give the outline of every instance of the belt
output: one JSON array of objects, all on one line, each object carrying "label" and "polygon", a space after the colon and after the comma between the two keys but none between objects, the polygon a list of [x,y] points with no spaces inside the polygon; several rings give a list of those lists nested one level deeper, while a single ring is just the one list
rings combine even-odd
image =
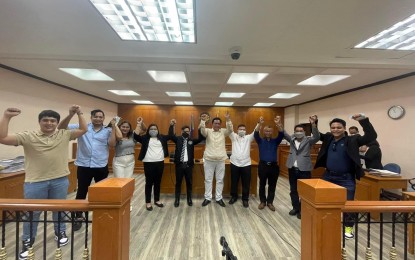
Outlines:
[{"label": "belt", "polygon": [[130,155],[134,155],[134,153],[130,153],[126,154],[117,156],[114,157],[118,157]]},{"label": "belt", "polygon": [[340,176],[346,174],[352,174],[348,172],[343,172],[333,171],[326,169],[326,172],[331,175]]},{"label": "belt", "polygon": [[261,159],[260,163],[263,164],[267,165],[268,166],[272,166],[277,164],[277,162],[273,161],[275,162],[269,161],[271,162],[263,161]]}]

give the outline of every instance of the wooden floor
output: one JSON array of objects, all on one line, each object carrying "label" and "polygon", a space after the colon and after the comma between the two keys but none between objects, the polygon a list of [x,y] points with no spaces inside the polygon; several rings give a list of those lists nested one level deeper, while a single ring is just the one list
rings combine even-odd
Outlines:
[{"label": "wooden floor", "polygon": [[[239,260],[264,259],[300,259],[300,232],[301,220],[287,214],[291,210],[288,179],[281,177],[278,181],[276,198],[274,202],[277,211],[273,212],[267,208],[263,210],[258,209],[259,197],[250,197],[250,208],[244,208],[240,200],[233,205],[228,204],[229,197],[225,197],[226,208],[222,208],[214,202],[205,207],[201,207],[202,197],[193,198],[194,205],[190,207],[186,204],[184,195],[178,208],[173,207],[174,197],[169,195],[161,195],[161,200],[165,203],[165,208],[156,208],[152,212],[145,210],[144,195],[144,174],[134,175],[136,179],[136,187],[132,203],[133,207],[131,214],[130,259],[158,259],[162,260],[173,259],[177,260],[190,259],[226,259],[221,255],[222,247],[219,242],[220,237],[224,236],[234,254]],[[83,248],[85,230],[83,229],[74,233],[74,243],[75,255],[73,259],[81,259]],[[54,259],[54,251],[57,243],[53,240],[53,228],[48,228],[47,259]],[[376,227],[372,227],[372,247],[374,259],[380,259],[377,255],[379,251],[378,240],[380,230]],[[7,243],[8,259],[14,259],[13,230],[8,229],[8,238]],[[37,259],[41,259],[42,253],[41,241],[44,228],[40,224],[35,248]],[[365,238],[358,237],[359,259],[364,259],[366,243]],[[401,248],[397,259],[403,259],[402,252],[403,242],[402,235],[402,228],[397,227],[397,233],[401,232],[396,242],[396,247]],[[348,240],[347,245],[348,259],[354,259],[353,250],[355,240]],[[70,259],[70,244],[62,248],[63,259]],[[385,229],[386,244],[391,245],[390,229]],[[384,259],[388,259],[389,247],[384,245]],[[359,229],[363,237],[366,228],[360,225]],[[69,195],[67,199],[74,199],[75,193]],[[71,228],[69,224],[67,234],[71,233]],[[415,259],[411,254],[407,259]]]}]

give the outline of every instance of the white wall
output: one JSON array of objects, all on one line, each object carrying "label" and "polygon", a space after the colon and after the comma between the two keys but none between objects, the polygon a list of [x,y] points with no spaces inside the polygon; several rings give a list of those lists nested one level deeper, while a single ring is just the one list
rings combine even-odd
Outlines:
[{"label": "white wall", "polygon": [[[337,117],[346,120],[347,128],[353,125],[358,126],[360,133],[362,129],[356,121],[350,119],[350,116],[355,113],[365,113],[369,118],[378,134],[378,139],[383,153],[382,164],[393,162],[401,166],[403,176],[409,178],[415,178],[415,165],[413,162],[415,154],[415,140],[413,135],[415,127],[414,115],[415,113],[415,77],[410,77],[404,79],[365,89],[299,106],[298,117],[300,121],[306,121],[309,115],[313,114],[317,114],[319,118],[319,130],[324,133],[329,131],[329,122],[332,118]],[[392,120],[387,115],[387,110],[393,105],[400,105],[404,107],[406,111],[405,116],[398,120]],[[292,117],[292,108],[286,108],[285,120],[289,122]]]},{"label": "white wall", "polygon": [[[73,104],[77,104],[81,106],[85,116],[89,122],[90,111],[96,108],[102,109],[106,115],[106,124],[111,118],[117,114],[117,104],[99,99],[73,91],[66,89],[10,71],[4,69],[0,69],[0,114],[8,107],[16,107],[22,110],[21,114],[11,120],[9,128],[9,133],[13,133],[22,131],[39,129],[38,120],[38,115],[42,110],[51,109],[57,111],[63,119],[68,113],[69,107]],[[19,155],[23,155],[23,151],[22,147],[18,147],[8,146],[0,144],[0,159],[9,158],[13,158]],[[77,123],[77,117],[73,118],[72,123]],[[68,149],[71,157],[71,145]]]}]

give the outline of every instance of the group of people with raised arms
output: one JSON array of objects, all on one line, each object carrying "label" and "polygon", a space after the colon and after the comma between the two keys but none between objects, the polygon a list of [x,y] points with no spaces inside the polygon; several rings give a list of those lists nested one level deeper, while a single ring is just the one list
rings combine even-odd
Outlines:
[{"label": "group of people with raised arms", "polygon": [[[169,156],[168,141],[172,140],[176,144],[174,160],[176,173],[175,195],[174,208],[180,205],[180,193],[183,176],[186,180],[187,202],[188,206],[192,206],[192,171],[194,163],[194,146],[205,140],[203,159],[205,182],[205,192],[202,208],[212,202],[212,184],[214,175],[216,179],[215,202],[225,208],[222,194],[225,171],[225,162],[228,157],[224,138],[229,137],[232,144],[232,153],[230,157],[231,187],[229,205],[238,201],[238,183],[240,178],[242,183],[242,206],[249,208],[249,195],[251,176],[251,143],[256,140],[259,151],[259,162],[258,166],[260,210],[266,207],[273,211],[277,210],[273,204],[279,172],[277,161],[277,149],[282,140],[286,139],[290,145],[290,152],[286,165],[289,170],[290,193],[292,208],[289,214],[301,218],[301,208],[297,190],[297,180],[311,178],[312,164],[310,154],[311,147],[320,140],[322,144],[314,168],[321,167],[326,168],[323,179],[347,188],[347,200],[354,200],[356,180],[362,176],[362,168],[360,163],[359,148],[376,140],[377,134],[370,122],[362,113],[351,116],[363,127],[364,135],[348,135],[346,131],[346,123],[343,119],[335,118],[329,122],[330,132],[323,134],[318,131],[316,115],[310,116],[309,121],[312,127],[312,136],[306,136],[304,125],[295,125],[293,134],[289,135],[284,129],[280,115],[273,118],[278,131],[277,137],[273,138],[273,126],[264,125],[264,118],[260,117],[253,131],[248,134],[245,124],[239,124],[235,133],[228,111],[225,115],[226,128],[222,128],[222,119],[218,117],[211,119],[212,128],[205,126],[210,120],[208,113],[201,114],[197,139],[190,136],[190,126],[182,125],[180,135],[175,134],[176,119],[171,119],[167,136],[161,134],[157,125],[153,123],[146,126],[142,117],[138,117],[134,131],[129,121],[116,122],[118,118],[113,118],[108,126],[104,126],[105,114],[101,109],[91,110],[91,122],[87,124],[79,105],[74,105],[70,107],[68,116],[61,121],[58,113],[51,110],[43,110],[38,117],[40,130],[9,134],[8,130],[10,119],[22,113],[18,108],[9,108],[5,110],[0,122],[0,143],[6,145],[23,146],[25,157],[25,174],[24,195],[26,199],[65,199],[68,185],[68,146],[70,140],[78,139],[76,163],[78,184],[76,199],[85,199],[93,178],[95,183],[108,177],[109,146],[115,147],[112,169],[115,177],[133,177],[135,159],[134,150],[136,143],[142,144],[138,159],[144,163],[146,210],[152,211],[152,192],[155,206],[162,208],[164,204],[160,199],[160,187],[164,166],[164,158]],[[20,259],[26,259],[29,247],[34,243],[40,212],[34,212],[33,217],[34,223],[30,229],[29,223],[24,223],[22,239],[23,243]],[[55,222],[55,238],[62,246],[68,243],[65,224]],[[353,215],[346,215],[346,238],[353,238]],[[79,124],[68,124],[74,115],[78,116]],[[81,221],[75,221],[74,230],[81,228]],[[82,212],[77,212],[77,218],[82,218]],[[53,213],[53,219],[57,218],[57,213]],[[262,128],[263,137],[259,136]]]}]

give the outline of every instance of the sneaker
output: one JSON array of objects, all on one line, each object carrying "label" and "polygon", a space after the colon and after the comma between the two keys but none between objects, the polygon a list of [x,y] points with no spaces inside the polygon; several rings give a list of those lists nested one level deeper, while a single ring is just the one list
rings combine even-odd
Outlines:
[{"label": "sneaker", "polygon": [[28,257],[29,252],[29,248],[32,246],[29,239],[27,240],[23,240],[22,243],[22,249],[19,255],[19,260],[26,260]]},{"label": "sneaker", "polygon": [[346,239],[352,239],[354,236],[353,231],[353,227],[348,227],[346,226],[345,228],[344,235]]},{"label": "sneaker", "polygon": [[58,241],[59,239],[59,244],[60,246],[64,246],[68,244],[69,240],[66,235],[65,231],[61,231],[61,233],[60,231],[58,235],[55,231],[55,240]]}]

